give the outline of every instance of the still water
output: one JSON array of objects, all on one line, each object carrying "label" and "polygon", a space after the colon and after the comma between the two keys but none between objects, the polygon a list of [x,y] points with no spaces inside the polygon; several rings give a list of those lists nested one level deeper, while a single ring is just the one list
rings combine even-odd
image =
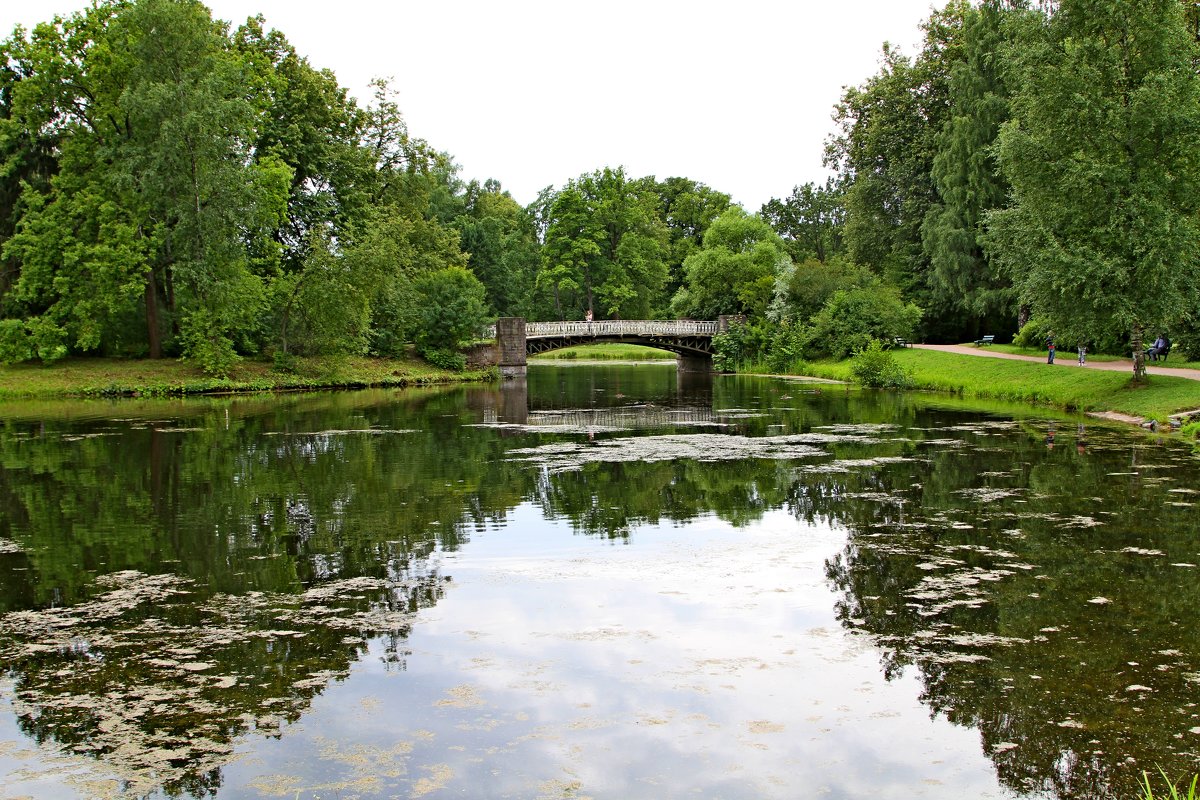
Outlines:
[{"label": "still water", "polygon": [[1200,459],[1181,443],[1047,412],[963,407],[941,397],[876,393],[772,379],[681,376],[664,366],[533,366],[526,384],[187,400],[26,403],[0,406],[0,797],[471,798],[1134,798],[1142,770],[1180,776],[1200,769]]}]

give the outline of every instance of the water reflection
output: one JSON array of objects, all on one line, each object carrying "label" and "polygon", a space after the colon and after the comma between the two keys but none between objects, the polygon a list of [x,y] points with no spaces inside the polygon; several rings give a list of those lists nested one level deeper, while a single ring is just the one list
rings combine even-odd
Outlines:
[{"label": "water reflection", "polygon": [[[116,405],[42,404],[4,409],[0,440],[0,653],[9,682],[0,686],[25,737],[94,761],[111,783],[89,776],[78,794],[280,794],[323,784],[367,797],[486,784],[486,772],[539,758],[527,743],[552,738],[577,755],[548,757],[590,777],[557,792],[623,797],[669,770],[690,778],[674,788],[733,796],[792,796],[824,784],[835,797],[868,791],[801,762],[877,770],[873,796],[901,795],[934,774],[948,797],[998,791],[975,765],[947,775],[931,765],[952,730],[977,731],[1002,788],[1065,797],[1129,796],[1142,769],[1193,770],[1200,736],[1200,646],[1188,613],[1197,607],[1197,461],[1188,450],[1115,428],[960,409],[917,395],[859,394],[840,387],[677,374],[671,368],[532,368],[527,382],[478,387]],[[336,742],[339,758],[311,758],[331,746],[303,733],[304,717],[344,726],[346,710],[319,697],[346,693],[394,712],[405,741]],[[924,712],[960,728],[933,725],[907,766],[883,766],[889,741],[920,724],[896,692],[916,683]],[[644,752],[657,731],[696,744],[601,776],[602,748]],[[472,746],[489,755],[446,773],[396,765]],[[240,751],[271,762],[274,740],[290,771],[269,781],[236,763]],[[332,781],[357,745],[373,748],[368,775]],[[870,699],[852,700],[867,679],[883,674]],[[498,651],[485,640],[504,631],[513,639]],[[531,797],[529,784],[515,781],[510,794]],[[625,542],[621,558],[597,545]]]}]

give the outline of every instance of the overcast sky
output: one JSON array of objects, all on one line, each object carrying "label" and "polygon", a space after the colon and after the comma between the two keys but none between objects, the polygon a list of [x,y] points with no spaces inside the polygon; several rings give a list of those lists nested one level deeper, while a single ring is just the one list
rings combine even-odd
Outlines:
[{"label": "overcast sky", "polygon": [[[878,69],[882,42],[890,41],[911,56],[920,41],[919,25],[930,14],[931,0],[743,0],[739,3],[702,0],[455,0],[372,2],[368,0],[210,0],[214,16],[238,23],[259,12],[317,67],[332,69],[352,94],[365,102],[372,77],[391,77],[411,133],[450,153],[461,166],[463,179],[498,178],[522,205],[533,200],[538,190],[603,167],[624,165],[629,175],[686,176],[727,193],[752,212],[772,197],[786,197],[795,184],[824,180],[822,145],[833,129],[831,114],[844,86],[860,84]],[[1,0],[0,29],[5,38],[18,22],[26,26],[83,8],[84,0]]]}]

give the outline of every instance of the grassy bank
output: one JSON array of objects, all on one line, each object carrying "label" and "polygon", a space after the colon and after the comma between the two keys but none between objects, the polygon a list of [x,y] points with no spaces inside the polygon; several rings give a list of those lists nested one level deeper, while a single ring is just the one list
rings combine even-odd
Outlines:
[{"label": "grassy bank", "polygon": [[381,386],[398,386],[480,380],[489,374],[483,371],[456,373],[440,370],[415,360],[345,357],[298,358],[295,370],[288,372],[276,371],[270,363],[247,360],[239,363],[227,378],[207,377],[196,365],[171,359],[139,360],[92,358],[71,358],[50,366],[31,364],[0,366],[0,399],[64,396],[147,396]]},{"label": "grassy bank", "polygon": [[597,344],[595,345],[582,345],[538,355],[533,358],[540,360],[614,360],[633,361],[656,360],[674,360],[675,354],[654,348],[628,344]]},{"label": "grassy bank", "polygon": [[[987,358],[926,350],[906,349],[892,351],[897,363],[912,374],[915,388],[955,393],[967,397],[1000,399],[1081,411],[1107,411],[1162,420],[1176,412],[1200,409],[1200,381],[1164,376],[1152,376],[1146,385],[1133,387],[1129,373],[1055,367],[1046,364]],[[803,374],[841,380],[851,380],[850,360],[838,362],[815,362],[804,365]]]}]

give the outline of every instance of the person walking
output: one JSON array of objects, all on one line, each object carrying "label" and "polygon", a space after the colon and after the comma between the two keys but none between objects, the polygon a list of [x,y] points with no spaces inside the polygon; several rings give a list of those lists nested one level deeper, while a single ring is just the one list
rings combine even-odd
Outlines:
[{"label": "person walking", "polygon": [[1052,330],[1047,336],[1046,341],[1046,345],[1048,352],[1048,357],[1047,364],[1054,364],[1055,356],[1056,346]]},{"label": "person walking", "polygon": [[1082,342],[1078,346],[1078,364],[1082,366],[1086,365],[1086,358],[1087,350],[1086,346]]}]

